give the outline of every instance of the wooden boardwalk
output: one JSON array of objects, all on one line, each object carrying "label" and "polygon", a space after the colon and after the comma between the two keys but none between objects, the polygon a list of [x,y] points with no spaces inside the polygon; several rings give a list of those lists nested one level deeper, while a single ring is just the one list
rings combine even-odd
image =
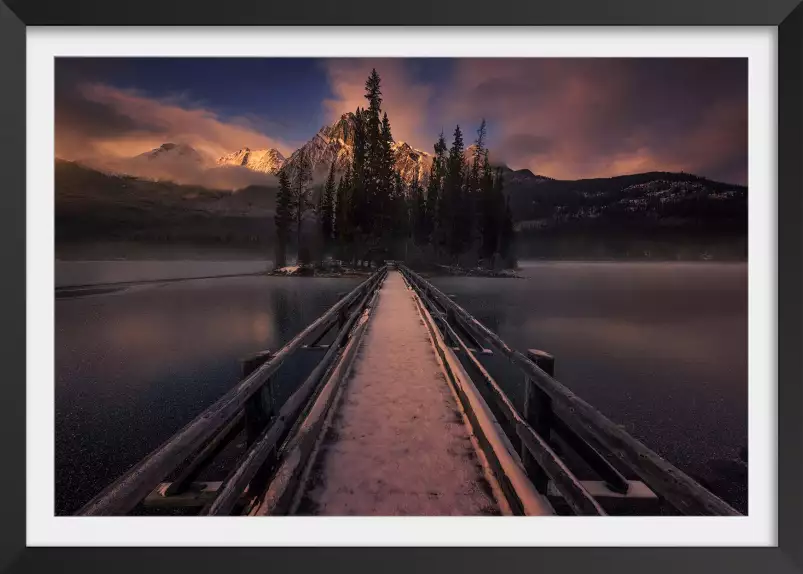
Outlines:
[{"label": "wooden boardwalk", "polygon": [[390,271],[378,295],[376,306],[357,354],[354,366],[321,444],[305,493],[297,510],[298,514],[346,515],[477,515],[502,513],[497,486],[478,450],[457,400],[447,381],[427,330],[412,295],[399,271]]},{"label": "wooden boardwalk", "polygon": [[[512,514],[525,516],[631,514],[740,515],[736,510],[637,440],[554,378],[554,357],[543,351],[529,348],[526,355],[513,348],[436,287],[404,265],[384,265],[274,353],[266,351],[244,359],[242,379],[202,413],[90,500],[77,514],[84,516],[131,514],[138,506],[193,510],[199,515],[465,515]],[[276,376],[286,359],[297,352],[309,353],[317,365],[280,406],[274,403]],[[520,411],[482,363],[488,353],[500,353],[525,379],[524,405]],[[246,447],[222,482],[198,481],[201,473],[244,433]]]}]

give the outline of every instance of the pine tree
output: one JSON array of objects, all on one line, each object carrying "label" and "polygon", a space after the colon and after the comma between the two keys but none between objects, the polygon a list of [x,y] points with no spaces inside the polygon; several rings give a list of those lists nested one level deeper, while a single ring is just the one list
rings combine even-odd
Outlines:
[{"label": "pine tree", "polygon": [[458,239],[459,249],[458,254],[462,254],[472,249],[474,245],[476,234],[476,206],[478,194],[475,190],[476,183],[472,175],[470,167],[464,167],[464,175],[463,184],[460,190],[460,199],[457,205],[458,207],[457,214],[459,241]]},{"label": "pine tree", "polygon": [[442,190],[443,178],[445,170],[445,155],[447,148],[445,141],[443,132],[441,132],[438,140],[434,146],[435,153],[430,171],[430,174],[427,191],[425,217],[425,234],[427,241],[437,247],[440,241],[439,232],[441,227],[439,210],[442,198]]},{"label": "pine tree", "polygon": [[[379,179],[382,171],[383,157],[381,141],[381,120],[380,115],[382,98],[381,81],[376,69],[373,69],[366,82],[365,87],[366,91],[364,96],[368,102],[368,108],[363,111],[363,115],[365,139],[365,159],[363,183],[364,187],[367,212],[374,216],[382,213],[382,205],[377,205],[379,201],[380,183]],[[371,234],[372,228],[381,228],[381,225],[373,225],[375,219],[372,217],[364,222],[365,232]]]},{"label": "pine tree", "polygon": [[[499,245],[501,255],[506,265],[510,267],[515,266],[515,259],[513,253],[513,245],[515,237],[513,225],[512,214],[510,206],[509,196],[505,196],[503,200],[504,204],[500,226]],[[496,183],[497,193],[501,196],[503,192],[502,172],[500,167],[497,171]]]},{"label": "pine tree", "polygon": [[455,128],[453,144],[449,151],[447,162],[443,193],[443,199],[441,203],[442,220],[449,252],[455,259],[464,249],[464,231],[461,227],[466,219],[463,193],[464,187],[464,146],[461,131],[459,125]]},{"label": "pine tree", "polygon": [[407,190],[403,179],[398,171],[393,170],[391,173],[391,192],[389,198],[389,214],[390,228],[392,231],[393,239],[397,241],[406,238],[409,234],[410,229],[409,220],[409,212],[407,198]]},{"label": "pine tree", "polygon": [[363,111],[358,107],[355,114],[353,156],[349,192],[349,202],[348,215],[349,229],[352,234],[352,240],[367,233],[368,203],[365,184],[366,176],[366,165],[367,147],[364,116]]},{"label": "pine tree", "polygon": [[487,155],[487,151],[485,147],[486,129],[486,122],[483,117],[480,127],[477,131],[477,138],[475,141],[472,152],[472,160],[470,174],[470,183],[472,191],[479,191],[480,187],[480,180],[482,172],[483,160]]},{"label": "pine tree", "polygon": [[333,237],[334,217],[335,187],[335,175],[336,159],[331,165],[328,177],[324,188],[321,195],[318,212],[323,248],[325,253],[331,243]]},{"label": "pine tree", "polygon": [[296,175],[293,183],[291,197],[291,209],[296,227],[296,238],[298,253],[298,262],[301,263],[306,250],[302,249],[302,224],[305,213],[312,207],[310,200],[310,191],[309,184],[312,178],[311,173],[311,164],[303,148],[298,152],[300,153]]},{"label": "pine tree", "polygon": [[416,170],[410,188],[410,205],[412,233],[415,244],[421,246],[426,244],[428,239],[428,225],[426,209],[426,200],[423,189],[420,184],[418,170]]},{"label": "pine tree", "polygon": [[368,101],[369,105],[367,110],[366,129],[370,143],[377,141],[380,129],[380,115],[382,99],[381,84],[381,78],[374,67],[366,82],[365,86],[366,92],[364,96]]},{"label": "pine tree", "polygon": [[483,118],[477,133],[477,137],[474,143],[470,148],[471,152],[471,160],[465,171],[463,185],[456,215],[460,232],[460,236],[458,242],[460,253],[474,248],[477,232],[482,225],[480,215],[482,166],[487,150],[485,146],[486,134],[486,122]]},{"label": "pine tree", "polygon": [[279,170],[279,188],[276,203],[276,210],[274,219],[277,237],[275,263],[276,268],[284,267],[286,264],[286,249],[289,238],[290,228],[292,224],[291,203],[291,194],[289,178],[285,170]]},{"label": "pine tree", "polygon": [[480,175],[480,185],[478,222],[481,240],[480,257],[490,261],[497,249],[499,241],[500,225],[504,203],[504,199],[495,184],[492,170],[489,162],[487,149],[486,150]]},{"label": "pine tree", "polygon": [[341,250],[350,240],[351,232],[348,219],[349,213],[349,192],[351,188],[351,166],[347,166],[345,174],[341,176],[339,181],[334,211],[334,232]]},{"label": "pine tree", "polygon": [[384,113],[380,129],[380,136],[378,141],[377,160],[378,170],[375,174],[376,185],[373,212],[374,217],[378,217],[380,224],[376,230],[376,239],[379,243],[384,238],[387,224],[392,225],[397,215],[398,208],[394,194],[399,195],[401,178],[394,168],[394,158],[392,148],[393,142],[389,120],[386,113]]},{"label": "pine tree", "polygon": [[383,115],[380,133],[379,149],[380,153],[380,170],[379,174],[380,182],[380,187],[385,185],[388,190],[390,185],[393,182],[395,158],[393,152],[393,140],[390,123],[386,111]]}]

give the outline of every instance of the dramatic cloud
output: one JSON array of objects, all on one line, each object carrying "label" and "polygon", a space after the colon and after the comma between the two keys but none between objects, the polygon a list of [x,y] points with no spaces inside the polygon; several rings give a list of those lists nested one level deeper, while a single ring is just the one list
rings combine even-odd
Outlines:
[{"label": "dramatic cloud", "polygon": [[469,122],[468,137],[481,116],[489,120],[492,136],[490,143],[499,158],[516,168],[529,168],[534,172],[565,179],[608,176],[649,170],[686,171],[739,183],[746,182],[747,150],[747,65],[745,60],[674,59],[670,60],[646,59],[476,59],[460,60],[447,97],[446,115],[453,122]]},{"label": "dramatic cloud", "polygon": [[[80,161],[96,167],[123,171],[144,177],[170,179],[184,183],[203,183],[210,186],[235,188],[254,183],[265,183],[270,177],[249,170],[215,168],[214,163],[218,157],[244,147],[255,149],[273,147],[288,155],[294,148],[279,139],[272,138],[252,128],[246,118],[222,119],[212,111],[178,101],[166,101],[147,97],[134,91],[123,90],[102,84],[93,83],[64,87],[56,99],[56,156],[65,159]],[[167,142],[190,145],[200,153],[202,160],[201,164],[171,159],[157,162],[149,162],[134,158]]]},{"label": "dramatic cloud", "polygon": [[387,113],[391,122],[392,134],[395,140],[408,142],[412,145],[429,151],[434,142],[431,137],[431,130],[427,125],[427,115],[431,101],[436,91],[435,87],[416,80],[410,68],[409,61],[398,59],[335,59],[325,61],[325,66],[334,98],[325,100],[323,104],[329,121],[337,120],[343,113],[355,111],[357,107],[367,107],[365,96],[365,83],[372,69],[376,68],[381,77],[383,102],[382,107]]},{"label": "dramatic cloud", "polygon": [[[260,148],[275,147],[287,157],[310,136],[297,131],[323,110],[324,121],[333,122],[344,113],[366,106],[364,83],[374,66],[382,78],[383,106],[390,119],[394,138],[429,152],[442,128],[450,145],[455,124],[460,124],[467,145],[472,142],[481,119],[486,118],[492,160],[548,176],[565,179],[600,177],[655,170],[684,171],[734,183],[747,183],[747,62],[743,59],[645,59],[641,58],[529,59],[396,59],[328,59],[298,64],[299,77],[282,84],[282,91],[268,106],[258,98],[219,109],[221,91],[205,91],[203,105],[191,100],[192,90],[179,97],[156,98],[146,94],[159,92],[160,78],[141,62],[140,74],[153,92],[120,89],[102,75],[78,77],[77,72],[90,73],[86,62],[56,69],[56,155],[96,165],[128,166],[130,158],[166,143],[188,144],[200,152],[207,162],[243,147]],[[160,173],[194,182],[211,180],[213,176],[193,166],[159,166]],[[253,172],[215,172],[216,182],[233,176],[232,187],[252,178]],[[297,99],[310,103],[301,108],[283,105]],[[237,110],[223,117],[218,109]]]},{"label": "dramatic cloud", "polygon": [[83,163],[101,169],[119,173],[131,174],[145,179],[171,181],[183,184],[193,184],[215,189],[232,190],[241,189],[250,185],[261,185],[272,186],[278,183],[277,178],[271,175],[254,171],[241,166],[220,166],[198,163],[174,157],[167,157],[151,160],[144,157],[134,157],[132,158],[109,158],[94,160],[84,160]]}]

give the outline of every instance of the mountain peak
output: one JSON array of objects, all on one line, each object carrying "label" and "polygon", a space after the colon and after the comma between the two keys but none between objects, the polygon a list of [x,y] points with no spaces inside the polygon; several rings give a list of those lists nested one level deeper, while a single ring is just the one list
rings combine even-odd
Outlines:
[{"label": "mountain peak", "polygon": [[[354,137],[354,126],[356,119],[354,113],[349,112],[341,115],[339,119],[332,124],[324,126],[305,144],[290,156],[286,163],[288,174],[292,179],[296,171],[300,153],[303,152],[312,165],[312,170],[322,172],[329,169],[334,162],[336,171],[345,171],[352,161]],[[421,182],[429,172],[432,161],[431,154],[415,149],[406,142],[400,141],[392,144],[396,170],[400,172],[402,179],[409,184],[417,176]]]},{"label": "mountain peak", "polygon": [[[276,174],[280,170],[285,170],[292,180],[296,172],[300,155],[302,151],[312,166],[313,172],[325,172],[334,162],[336,171],[341,172],[345,171],[352,161],[354,134],[355,114],[347,111],[331,124],[322,126],[316,134],[307,142],[285,159],[279,151],[274,149],[260,150],[252,150],[246,147],[217,159],[217,165],[233,165],[267,173]],[[399,141],[392,144],[396,168],[406,182],[410,183],[416,174],[422,182],[429,172],[432,161],[431,154],[415,149],[407,142]]]},{"label": "mountain peak", "polygon": [[231,165],[245,167],[252,170],[264,173],[275,174],[281,169],[286,161],[285,157],[277,150],[273,148],[258,150],[252,150],[248,147],[244,147],[237,151],[219,158],[216,163],[220,166]]},{"label": "mountain peak", "polygon": [[140,158],[145,158],[149,160],[162,160],[166,158],[179,158],[199,163],[203,163],[203,157],[191,146],[186,144],[169,142],[163,144],[159,147],[143,153],[138,156]]},{"label": "mountain peak", "polygon": [[329,126],[324,126],[317,132],[330,140],[339,140],[349,146],[353,145],[353,140],[355,116],[351,111],[341,115],[339,119]]}]

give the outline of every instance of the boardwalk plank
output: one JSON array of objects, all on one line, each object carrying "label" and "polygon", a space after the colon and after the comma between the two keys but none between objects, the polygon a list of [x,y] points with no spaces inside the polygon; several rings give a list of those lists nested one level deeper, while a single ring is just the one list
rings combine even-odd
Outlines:
[{"label": "boardwalk plank", "polygon": [[468,515],[498,514],[500,510],[453,395],[438,364],[425,327],[422,323],[409,290],[400,274],[392,270],[379,293],[374,316],[363,339],[353,371],[321,451],[318,467],[301,508],[310,513],[332,515]]}]

